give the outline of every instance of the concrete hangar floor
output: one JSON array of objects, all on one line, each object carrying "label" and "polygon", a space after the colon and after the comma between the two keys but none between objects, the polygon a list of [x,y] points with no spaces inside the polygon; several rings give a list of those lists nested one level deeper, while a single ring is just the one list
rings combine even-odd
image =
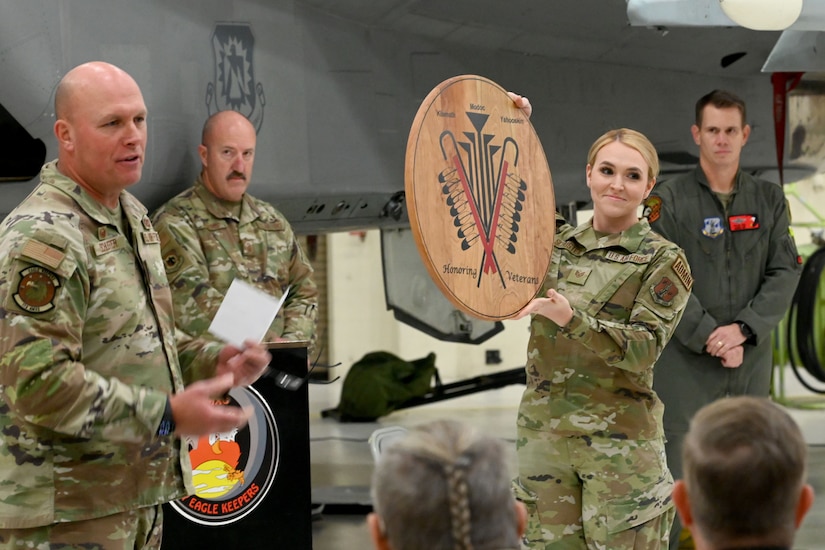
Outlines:
[{"label": "concrete hangar floor", "polygon": [[[513,450],[511,462],[515,471],[515,426],[516,412],[523,386],[513,385],[397,411],[372,423],[341,423],[331,418],[322,418],[321,411],[335,407],[339,402],[341,381],[328,385],[311,385],[309,389],[311,473],[314,503],[324,503],[324,509],[312,524],[313,550],[366,550],[372,548],[365,522],[365,514],[370,511],[369,488],[373,462],[368,440],[374,429],[390,426],[410,426],[444,417],[459,418],[507,441]],[[788,405],[788,410],[800,425],[809,444],[809,482],[814,486],[817,496],[812,509],[796,537],[794,550],[825,550],[825,395],[818,400],[796,383],[792,374],[786,373],[784,392],[776,394],[788,396],[788,401],[804,401],[805,407]]]}]

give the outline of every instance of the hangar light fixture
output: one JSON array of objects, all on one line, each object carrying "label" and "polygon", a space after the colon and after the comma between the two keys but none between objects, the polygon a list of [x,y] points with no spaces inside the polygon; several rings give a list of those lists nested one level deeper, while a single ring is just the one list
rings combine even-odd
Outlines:
[{"label": "hangar light fixture", "polygon": [[798,19],[802,10],[803,0],[719,0],[722,9],[727,16],[735,22],[743,27],[755,30],[777,31],[786,29]]}]

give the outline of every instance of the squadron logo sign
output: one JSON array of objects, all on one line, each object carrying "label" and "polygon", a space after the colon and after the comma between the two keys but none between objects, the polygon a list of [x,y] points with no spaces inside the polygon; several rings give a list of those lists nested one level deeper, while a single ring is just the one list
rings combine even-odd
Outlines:
[{"label": "squadron logo sign", "polygon": [[251,387],[241,387],[230,390],[228,401],[224,405],[231,406],[252,407],[255,412],[244,429],[223,433],[217,433],[195,439],[187,438],[196,494],[170,503],[174,509],[186,518],[201,525],[218,526],[236,522],[245,517],[261,504],[272,487],[279,466],[280,445],[277,427],[270,407],[258,391]]},{"label": "squadron logo sign", "polygon": [[258,132],[260,129],[264,114],[265,98],[262,85],[255,82],[254,63],[253,64],[254,39],[249,25],[241,24],[221,24],[216,26],[212,39],[215,68],[215,80],[207,84],[206,102],[210,115],[223,110],[235,110],[246,116]]}]

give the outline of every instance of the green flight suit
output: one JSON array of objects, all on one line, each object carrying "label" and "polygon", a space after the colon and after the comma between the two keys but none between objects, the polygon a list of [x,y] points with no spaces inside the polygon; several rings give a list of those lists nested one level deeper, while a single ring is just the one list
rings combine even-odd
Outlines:
[{"label": "green flight suit", "polygon": [[[654,389],[665,404],[664,424],[667,440],[668,463],[675,477],[682,478],[681,446],[691,418],[702,406],[722,397],[734,395],[769,396],[772,365],[771,333],[787,312],[801,274],[802,266],[789,226],[791,217],[781,186],[754,177],[739,170],[727,209],[711,189],[702,168],[697,166],[694,171],[657,184],[645,204],[645,211],[653,229],[682,247],[693,271],[695,284],[683,317],[670,343],[666,346],[659,363]],[[711,332],[718,326],[730,324],[736,321],[746,322],[756,337],[745,343],[743,364],[737,368],[725,368],[719,359],[705,352],[705,344]],[[674,533],[672,548],[676,548],[678,533]]]}]

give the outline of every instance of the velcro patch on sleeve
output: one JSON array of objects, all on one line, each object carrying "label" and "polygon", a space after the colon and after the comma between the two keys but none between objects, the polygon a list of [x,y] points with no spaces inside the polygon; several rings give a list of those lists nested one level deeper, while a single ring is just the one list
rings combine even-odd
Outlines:
[{"label": "velcro patch on sleeve", "polygon": [[170,282],[176,280],[182,270],[187,267],[190,263],[186,256],[173,240],[165,243],[162,249],[161,254],[167,276]]},{"label": "velcro patch on sleeve", "polygon": [[643,202],[643,212],[642,216],[646,218],[651,222],[655,222],[659,219],[661,210],[662,200],[659,196],[651,196]]},{"label": "velcro patch on sleeve", "polygon": [[677,277],[687,290],[691,290],[694,280],[687,264],[682,258],[677,258],[672,267],[673,270]]},{"label": "velcro patch on sleeve", "polygon": [[19,271],[19,278],[12,299],[19,308],[29,313],[37,314],[49,312],[55,307],[54,302],[58,289],[61,285],[60,279],[56,274],[44,267],[36,265],[31,265]]},{"label": "velcro patch on sleeve", "polygon": [[656,283],[650,287],[650,293],[654,301],[658,304],[669,307],[673,304],[673,299],[679,294],[679,290],[675,283],[668,277],[663,277]]},{"label": "velcro patch on sleeve", "polygon": [[65,253],[47,244],[35,239],[29,239],[21,250],[21,254],[37,262],[54,269],[58,268],[65,257]]}]

